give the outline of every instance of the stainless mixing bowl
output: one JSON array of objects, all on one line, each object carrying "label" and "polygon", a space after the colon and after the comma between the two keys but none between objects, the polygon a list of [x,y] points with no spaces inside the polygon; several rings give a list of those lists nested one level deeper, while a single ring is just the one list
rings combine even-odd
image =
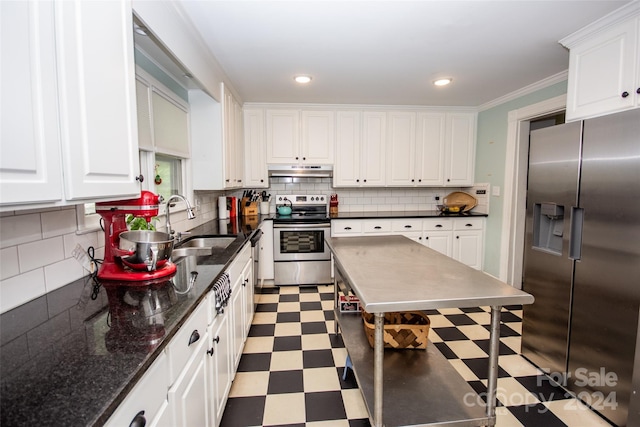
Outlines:
[{"label": "stainless mixing bowl", "polygon": [[169,234],[155,231],[139,230],[123,232],[119,236],[119,253],[124,264],[132,269],[139,270],[154,271],[164,266],[171,256],[174,244],[174,240]]}]

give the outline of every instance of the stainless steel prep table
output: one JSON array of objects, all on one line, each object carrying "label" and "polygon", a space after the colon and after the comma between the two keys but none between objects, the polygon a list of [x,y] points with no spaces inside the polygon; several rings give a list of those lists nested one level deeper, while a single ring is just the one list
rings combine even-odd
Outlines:
[{"label": "stainless steel prep table", "polygon": [[[534,303],[534,297],[498,280],[402,236],[326,238],[327,243],[333,254],[336,278],[341,277],[345,285],[359,297],[362,308],[375,315],[374,351],[370,349],[365,337],[359,317],[352,314],[341,314],[336,306],[336,321],[340,328],[374,426],[419,425],[494,426],[495,419],[500,313],[503,305]],[[430,342],[427,350],[383,351],[383,327],[384,313],[395,311],[417,311],[433,309],[474,307],[491,306],[491,318],[487,403],[484,409],[479,403],[475,393]],[[383,379],[383,367],[392,374]],[[383,387],[393,392],[383,397]],[[335,280],[336,302],[339,285]]]}]

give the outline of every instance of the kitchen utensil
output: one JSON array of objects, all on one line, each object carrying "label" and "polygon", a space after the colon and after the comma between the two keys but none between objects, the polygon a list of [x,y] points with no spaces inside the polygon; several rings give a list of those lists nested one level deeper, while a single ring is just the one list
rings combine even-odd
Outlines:
[{"label": "kitchen utensil", "polygon": [[119,249],[115,251],[125,265],[135,270],[139,270],[154,271],[158,268],[162,267],[170,258],[173,247],[174,241],[169,234],[155,231],[139,230],[137,231],[130,231],[121,233],[119,237]]},{"label": "kitchen utensil", "polygon": [[[279,215],[286,216],[291,215],[292,210],[291,205],[292,207],[292,202],[289,200],[285,200],[285,204],[281,206],[278,206],[277,209]],[[289,206],[286,205],[287,202],[289,202]]]},{"label": "kitchen utensil", "polygon": [[444,197],[443,202],[444,207],[461,206],[465,206],[460,212],[465,212],[469,211],[475,207],[478,203],[477,199],[473,196],[467,193],[463,192],[453,192]]},{"label": "kitchen utensil", "polygon": [[466,205],[460,204],[453,204],[451,205],[437,205],[438,210],[442,212],[443,213],[464,213],[466,208]]}]

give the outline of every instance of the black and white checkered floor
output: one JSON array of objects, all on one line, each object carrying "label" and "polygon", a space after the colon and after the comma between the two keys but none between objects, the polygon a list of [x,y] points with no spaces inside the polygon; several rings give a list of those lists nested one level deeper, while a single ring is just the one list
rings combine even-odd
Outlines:
[{"label": "black and white checkered floor", "polygon": [[[347,355],[340,336],[334,335],[333,286],[299,287],[264,289],[260,297],[254,319],[230,393],[221,425],[225,427],[264,426],[369,426],[368,415],[352,371],[348,371],[346,381],[342,379]],[[561,388],[553,386],[539,370],[519,355],[522,310],[519,305],[503,308],[499,365],[497,427],[526,426],[567,426],[574,427],[610,425],[581,403],[567,395]],[[480,396],[486,391],[486,384],[490,315],[488,306],[471,309],[451,309],[427,312],[431,321],[430,340]]]}]

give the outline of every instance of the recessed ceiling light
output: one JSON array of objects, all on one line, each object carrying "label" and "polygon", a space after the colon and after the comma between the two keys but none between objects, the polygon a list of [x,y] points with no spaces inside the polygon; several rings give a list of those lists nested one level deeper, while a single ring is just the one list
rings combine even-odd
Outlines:
[{"label": "recessed ceiling light", "polygon": [[295,76],[294,79],[297,83],[305,84],[310,82],[312,78],[310,76],[302,75],[298,75],[300,76]]},{"label": "recessed ceiling light", "polygon": [[438,79],[433,82],[434,85],[437,86],[445,86],[451,83],[452,82],[452,78],[441,78],[443,79]]}]

